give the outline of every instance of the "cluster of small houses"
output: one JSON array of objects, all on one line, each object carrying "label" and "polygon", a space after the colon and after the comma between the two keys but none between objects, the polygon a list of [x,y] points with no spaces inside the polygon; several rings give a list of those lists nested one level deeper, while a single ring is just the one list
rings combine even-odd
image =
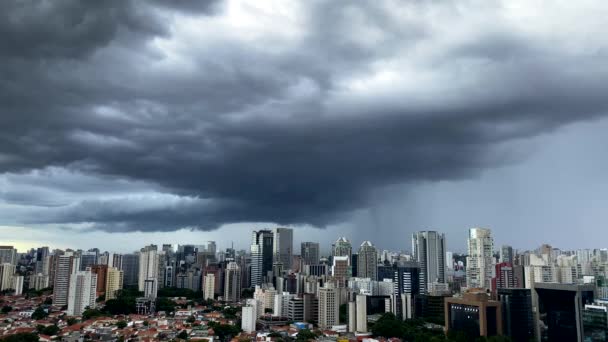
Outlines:
[{"label": "cluster of small houses", "polygon": [[[58,325],[59,331],[55,336],[39,335],[39,341],[62,341],[69,342],[92,341],[138,341],[145,342],[179,340],[177,335],[186,330],[188,341],[201,341],[216,342],[217,338],[212,329],[208,327],[207,322],[216,322],[222,324],[236,325],[238,319],[226,319],[221,311],[208,311],[206,306],[196,306],[189,309],[180,309],[169,315],[159,312],[152,316],[136,315],[135,314],[111,317],[98,317],[68,325],[67,318],[59,308],[44,304],[44,298],[39,297],[27,299],[22,296],[5,296],[1,298],[3,302],[0,306],[9,306],[13,309],[6,314],[0,313],[0,341],[7,336],[20,333],[35,333],[39,325],[45,326]],[[274,341],[283,336],[296,337],[300,329],[313,327],[307,324],[298,323],[273,326],[272,330],[266,329],[247,334],[243,332],[233,338],[233,341]],[[371,342],[378,341],[368,336],[346,336],[341,332],[328,330],[320,332],[317,340],[344,342],[354,341]],[[35,320],[30,318],[37,307],[42,307],[48,312],[48,316],[43,319]],[[126,322],[127,326],[121,329],[116,325],[120,321]],[[177,304],[188,302],[183,298],[174,298]],[[398,341],[396,338],[389,341]]]}]

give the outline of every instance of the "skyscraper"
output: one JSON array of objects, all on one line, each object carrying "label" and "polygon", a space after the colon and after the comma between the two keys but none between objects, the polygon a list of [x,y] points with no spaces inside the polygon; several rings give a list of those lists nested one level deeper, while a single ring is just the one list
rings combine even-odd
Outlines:
[{"label": "skyscraper", "polygon": [[273,241],[273,233],[269,230],[252,231],[251,258],[251,286],[259,285],[263,283],[264,279],[269,271],[272,271],[273,261],[273,250],[274,246]]},{"label": "skyscraper", "polygon": [[340,237],[332,246],[332,256],[347,256],[349,259],[349,265],[350,263],[350,259],[352,255],[352,246],[349,240],[344,237]]},{"label": "skyscraper", "polygon": [[466,273],[467,287],[472,288],[481,288],[490,289],[491,287],[492,271],[494,266],[495,260],[493,256],[493,240],[490,229],[480,228],[469,228],[468,251]]},{"label": "skyscraper", "polygon": [[0,266],[0,291],[9,289],[13,289],[13,275],[14,277],[16,267],[12,264],[7,262],[5,263],[1,263]]},{"label": "skyscraper", "polygon": [[528,342],[534,339],[534,326],[531,289],[511,288],[497,288],[498,298],[502,305],[503,328],[505,335],[509,336],[514,342]]},{"label": "skyscraper", "polygon": [[495,265],[495,276],[492,280],[492,292],[495,293],[497,289],[506,288],[513,288],[517,287],[516,279],[515,278],[512,264],[507,262],[503,262]]},{"label": "skyscraper", "polygon": [[146,281],[154,280],[156,284],[155,286],[158,287],[158,260],[157,245],[150,245],[145,247],[140,250],[139,261],[138,284],[139,291],[145,291],[146,285]]},{"label": "skyscraper", "polygon": [[358,269],[357,276],[363,278],[370,278],[373,280],[377,280],[378,252],[377,250],[370,241],[364,241],[361,245],[358,252]]},{"label": "skyscraper", "polygon": [[320,252],[319,243],[315,242],[301,242],[301,255],[304,265],[319,265]]},{"label": "skyscraper", "polygon": [[124,254],[122,257],[120,269],[123,271],[123,282],[124,286],[134,286],[138,285],[139,267],[139,255],[135,254]]},{"label": "skyscraper", "polygon": [[94,265],[90,267],[89,267],[92,273],[96,274],[97,276],[97,284],[96,289],[98,293],[98,295],[105,294],[106,290],[106,282],[107,278],[108,266],[106,265]]},{"label": "skyscraper", "polygon": [[73,316],[82,314],[87,307],[91,308],[95,308],[96,301],[96,297],[97,275],[88,270],[84,271],[77,271],[70,277],[67,314]]},{"label": "skyscraper", "polygon": [[430,284],[435,282],[446,283],[445,270],[445,263],[446,247],[445,236],[435,231],[421,231],[412,234],[412,250],[414,260],[420,264],[421,270],[421,274],[420,285],[424,292],[429,291]]},{"label": "skyscraper", "polygon": [[53,304],[57,306],[63,306],[68,304],[68,294],[70,283],[70,276],[73,271],[74,263],[74,257],[72,252],[66,252],[65,254],[57,256],[57,263],[54,280],[53,295]]},{"label": "skyscraper", "polygon": [[203,287],[203,295],[205,300],[214,299],[215,289],[215,274],[213,273],[208,273],[204,276]]},{"label": "skyscraper", "polygon": [[36,254],[35,265],[35,274],[39,274],[48,275],[49,273],[49,247],[40,247],[42,248],[37,248]]},{"label": "skyscraper", "polygon": [[240,268],[236,262],[229,262],[226,269],[225,274],[224,301],[229,302],[237,302],[240,300],[241,292],[241,277]]},{"label": "skyscraper", "polygon": [[273,228],[273,262],[279,262],[283,264],[283,269],[287,270],[291,269],[293,257],[293,230],[289,228]]},{"label": "skyscraper", "polygon": [[330,328],[335,325],[339,324],[339,294],[338,289],[334,287],[332,283],[326,283],[325,287],[319,289],[318,292],[319,301],[318,302],[318,324],[321,329],[325,329]]},{"label": "skyscraper", "polygon": [[502,247],[501,245],[500,256],[500,262],[502,263],[507,262],[513,264],[514,260],[513,248],[511,246],[507,245],[503,245]]},{"label": "skyscraper", "polygon": [[9,264],[16,265],[17,263],[17,250],[12,246],[0,246],[0,264],[7,263],[11,263]]},{"label": "skyscraper", "polygon": [[95,248],[95,250],[90,250],[86,252],[82,252],[80,256],[80,270],[84,271],[86,268],[91,267],[94,265],[98,264],[98,252]]},{"label": "skyscraper", "polygon": [[111,267],[107,269],[106,277],[105,292],[105,299],[108,300],[116,298],[116,292],[123,288],[123,271],[120,270],[114,267]]}]

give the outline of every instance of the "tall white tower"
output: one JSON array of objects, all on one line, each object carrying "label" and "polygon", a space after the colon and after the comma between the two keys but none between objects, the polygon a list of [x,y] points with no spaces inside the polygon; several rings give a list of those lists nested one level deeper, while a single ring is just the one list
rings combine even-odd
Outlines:
[{"label": "tall white tower", "polygon": [[495,263],[493,255],[494,244],[490,229],[482,228],[469,228],[468,251],[466,270],[467,287],[472,288],[481,288],[490,289],[491,287],[492,271]]}]

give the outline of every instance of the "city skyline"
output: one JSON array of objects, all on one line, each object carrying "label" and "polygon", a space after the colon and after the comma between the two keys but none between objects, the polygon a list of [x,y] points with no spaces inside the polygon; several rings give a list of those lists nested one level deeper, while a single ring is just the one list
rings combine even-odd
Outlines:
[{"label": "city skyline", "polygon": [[193,239],[216,240],[231,233],[237,245],[246,247],[249,231],[274,226],[295,228],[295,235],[349,237],[355,245],[367,240],[390,249],[402,248],[416,230],[444,231],[451,251],[465,251],[466,241],[459,232],[472,226],[492,227],[496,241],[531,249],[536,241],[575,248],[593,248],[596,241],[608,241],[607,182],[608,161],[601,157],[608,142],[608,108],[604,92],[607,86],[603,11],[608,5],[592,1],[545,4],[521,0],[489,4],[471,1],[459,3],[378,2],[349,4],[270,1],[212,0],[199,2],[115,1],[93,4],[71,1],[18,4],[10,1],[1,4],[3,34],[11,36],[0,43],[0,71],[6,81],[0,84],[0,242],[24,247],[47,245],[83,247],[100,241],[123,252],[131,241],[176,243]]}]

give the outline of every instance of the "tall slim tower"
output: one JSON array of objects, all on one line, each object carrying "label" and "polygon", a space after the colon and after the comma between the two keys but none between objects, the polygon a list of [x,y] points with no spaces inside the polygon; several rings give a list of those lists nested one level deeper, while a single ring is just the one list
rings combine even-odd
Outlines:
[{"label": "tall slim tower", "polygon": [[332,246],[332,256],[347,256],[349,259],[349,263],[352,256],[352,246],[350,242],[347,238],[343,237],[340,237]]},{"label": "tall slim tower", "polygon": [[253,231],[252,235],[251,254],[251,286],[260,285],[262,284],[267,273],[267,272],[272,271],[273,263],[273,233],[269,230],[260,230],[258,231]]},{"label": "tall slim tower", "polygon": [[289,228],[273,228],[273,262],[279,262],[283,264],[283,269],[287,270],[291,269],[293,258],[293,230]]},{"label": "tall slim tower", "polygon": [[326,283],[325,287],[319,289],[318,292],[319,301],[318,302],[318,324],[321,329],[326,329],[338,324],[339,324],[339,294],[338,289],[334,287],[332,283]]},{"label": "tall slim tower", "polygon": [[370,278],[373,280],[377,279],[378,253],[377,249],[373,245],[370,241],[364,241],[359,248],[357,260],[358,264],[357,276],[364,278]]},{"label": "tall slim tower", "polygon": [[227,302],[237,302],[240,300],[241,292],[241,275],[240,268],[236,262],[230,262],[227,266],[225,276],[224,299]]},{"label": "tall slim tower", "polygon": [[494,248],[493,240],[490,229],[480,228],[469,228],[468,251],[466,273],[467,287],[472,288],[480,288],[491,289],[492,272],[494,267],[493,246]]},{"label": "tall slim tower", "polygon": [[131,286],[138,285],[139,267],[139,254],[124,254],[121,259],[121,263],[119,269],[123,270],[123,281],[125,286]]},{"label": "tall slim tower", "polygon": [[76,271],[70,278],[67,314],[72,316],[77,315],[81,315],[87,307],[95,308],[96,301],[96,297],[97,275],[93,273],[89,269],[85,271]]},{"label": "tall slim tower", "polygon": [[72,252],[66,252],[65,254],[57,256],[56,263],[57,261],[56,268],[54,279],[53,296],[53,305],[59,306],[63,306],[68,304],[68,295],[70,283],[70,276],[73,271],[74,263],[74,257]]},{"label": "tall slim tower", "polygon": [[301,242],[301,257],[303,261],[304,265],[319,265],[320,253],[319,243],[315,242]]},{"label": "tall slim tower", "polygon": [[107,300],[116,298],[116,292],[123,288],[123,271],[120,270],[114,267],[111,267],[107,269],[105,290],[105,299]]},{"label": "tall slim tower", "polygon": [[[158,279],[158,263],[159,259],[156,245],[150,245],[145,247],[140,250],[139,261],[138,285],[139,291],[145,291],[147,286],[146,287],[146,282],[150,283],[150,282],[154,281],[155,286],[157,289]],[[154,292],[154,298],[156,295]]]},{"label": "tall slim tower", "polygon": [[445,236],[435,231],[420,231],[412,234],[412,246],[413,258],[421,265],[420,282],[420,287],[425,292],[429,291],[430,285],[432,282],[446,283],[445,270],[445,256],[446,249]]}]

